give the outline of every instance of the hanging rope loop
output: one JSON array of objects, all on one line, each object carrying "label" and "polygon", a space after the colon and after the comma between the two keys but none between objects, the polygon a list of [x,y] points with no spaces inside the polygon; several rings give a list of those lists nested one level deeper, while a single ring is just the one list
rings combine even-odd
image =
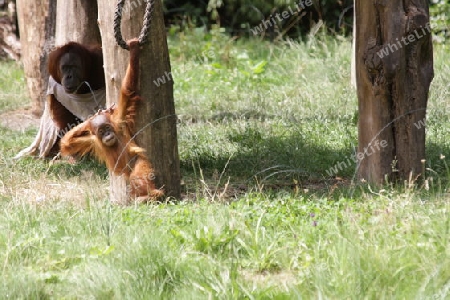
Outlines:
[{"label": "hanging rope loop", "polygon": [[[114,35],[117,43],[120,47],[124,49],[129,50],[129,48],[126,42],[123,38],[121,30],[121,26],[122,14],[125,0],[118,0],[114,16]],[[144,17],[143,26],[139,36],[139,45],[143,45],[148,42],[148,38],[151,21],[152,17],[152,13],[154,8],[154,0],[145,0],[147,4],[146,7]],[[131,10],[131,4],[130,7]]]}]

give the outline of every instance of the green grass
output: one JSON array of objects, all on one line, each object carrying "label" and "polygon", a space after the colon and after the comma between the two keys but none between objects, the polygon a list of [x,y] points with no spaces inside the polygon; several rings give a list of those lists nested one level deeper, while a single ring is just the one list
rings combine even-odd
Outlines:
[{"label": "green grass", "polygon": [[0,112],[16,109],[23,106],[23,104],[29,102],[28,96],[26,94],[26,85],[23,70],[19,68],[18,64],[14,62],[7,62],[0,59]]},{"label": "green grass", "polygon": [[[357,144],[357,100],[349,83],[350,43],[347,39],[318,36],[303,42],[287,42],[275,44],[257,40],[233,40],[216,32],[210,34],[194,31],[169,38],[177,113],[180,117],[179,144],[185,198],[182,202],[125,207],[111,206],[108,201],[108,182],[105,167],[87,159],[75,165],[31,159],[13,161],[12,157],[31,142],[36,131],[32,129],[22,132],[0,127],[0,237],[0,257],[1,267],[0,298],[19,299],[450,299],[450,233],[449,170],[450,144],[449,95],[450,57],[448,45],[435,45],[435,78],[431,87],[427,125],[427,185],[406,184],[402,187],[376,189],[366,186],[350,186],[355,166],[340,171],[338,180],[328,175],[327,170],[336,163],[349,157]],[[22,71],[16,64],[0,62],[0,79],[0,111],[9,111],[27,104]]]}]

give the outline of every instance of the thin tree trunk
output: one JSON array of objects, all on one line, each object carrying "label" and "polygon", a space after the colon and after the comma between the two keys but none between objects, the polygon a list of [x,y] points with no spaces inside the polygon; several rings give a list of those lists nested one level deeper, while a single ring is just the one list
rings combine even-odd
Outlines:
[{"label": "thin tree trunk", "polygon": [[40,116],[43,110],[44,99],[46,94],[48,77],[47,62],[48,54],[51,48],[50,42],[55,33],[56,0],[17,0],[17,10],[22,54],[21,55],[29,94],[31,99],[32,107],[32,113],[37,116]]},{"label": "thin tree trunk", "polygon": [[415,178],[421,173],[422,167],[421,160],[425,159],[425,119],[429,87],[433,77],[433,58],[429,19],[428,2],[424,0],[414,1],[409,0],[403,1],[356,0],[356,72],[359,109],[358,137],[359,141],[358,154],[359,158],[358,179],[380,184],[386,179],[393,180]]},{"label": "thin tree trunk", "polygon": [[[180,175],[176,125],[177,119],[175,112],[173,93],[173,83],[170,71],[170,64],[161,1],[156,0],[153,12],[149,37],[149,42],[141,49],[140,68],[140,94],[144,100],[137,112],[136,121],[137,140],[138,144],[146,149],[149,158],[154,167],[157,187],[163,187],[167,195],[176,198],[180,198]],[[129,53],[118,46],[114,38],[113,25],[114,14],[116,1],[112,3],[108,0],[98,0],[99,6],[99,24],[101,32],[106,79],[107,97],[109,105],[116,102],[118,98],[122,79],[128,64]],[[138,36],[141,30],[147,1],[141,0],[130,0],[125,2],[122,18],[122,34],[125,40]],[[111,175],[111,202],[126,203],[128,198],[123,178]],[[153,82],[162,77],[166,78],[166,83],[158,86]]]},{"label": "thin tree trunk", "polygon": [[351,86],[356,89],[357,85],[356,84],[356,65],[355,60],[356,60],[355,56],[356,50],[356,11],[355,6],[353,6],[353,19],[352,38],[352,45],[351,64],[351,73],[350,71],[351,79]]}]

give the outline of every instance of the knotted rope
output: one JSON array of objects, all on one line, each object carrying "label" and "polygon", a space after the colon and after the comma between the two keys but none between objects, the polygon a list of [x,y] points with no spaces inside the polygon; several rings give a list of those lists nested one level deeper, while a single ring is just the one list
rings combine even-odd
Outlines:
[{"label": "knotted rope", "polygon": [[[126,0],[118,0],[115,12],[114,19],[114,34],[117,44],[124,49],[129,50],[129,48],[127,44],[124,40],[122,36],[121,27],[122,13],[125,1]],[[154,8],[154,0],[145,0],[147,3],[145,12],[144,17],[143,27],[139,36],[139,45],[144,45],[148,40],[150,25],[152,17],[152,13]],[[131,10],[131,5],[130,8]]]}]

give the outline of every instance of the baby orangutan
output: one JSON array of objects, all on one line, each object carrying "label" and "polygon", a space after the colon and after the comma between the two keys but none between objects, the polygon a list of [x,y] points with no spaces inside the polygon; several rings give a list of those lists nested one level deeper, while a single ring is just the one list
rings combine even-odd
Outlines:
[{"label": "baby orangutan", "polygon": [[145,154],[145,150],[137,145],[134,140],[134,121],[136,113],[136,104],[142,100],[138,92],[139,68],[139,44],[136,38],[128,42],[130,53],[130,60],[125,77],[122,83],[120,99],[117,108],[113,106],[108,109],[99,111],[94,115],[68,132],[61,140],[61,156],[83,156],[87,154],[92,154],[99,160],[105,163],[108,169],[115,175],[125,175],[130,186],[129,195],[133,198],[156,200],[164,195],[163,191],[155,188],[153,167]]}]

